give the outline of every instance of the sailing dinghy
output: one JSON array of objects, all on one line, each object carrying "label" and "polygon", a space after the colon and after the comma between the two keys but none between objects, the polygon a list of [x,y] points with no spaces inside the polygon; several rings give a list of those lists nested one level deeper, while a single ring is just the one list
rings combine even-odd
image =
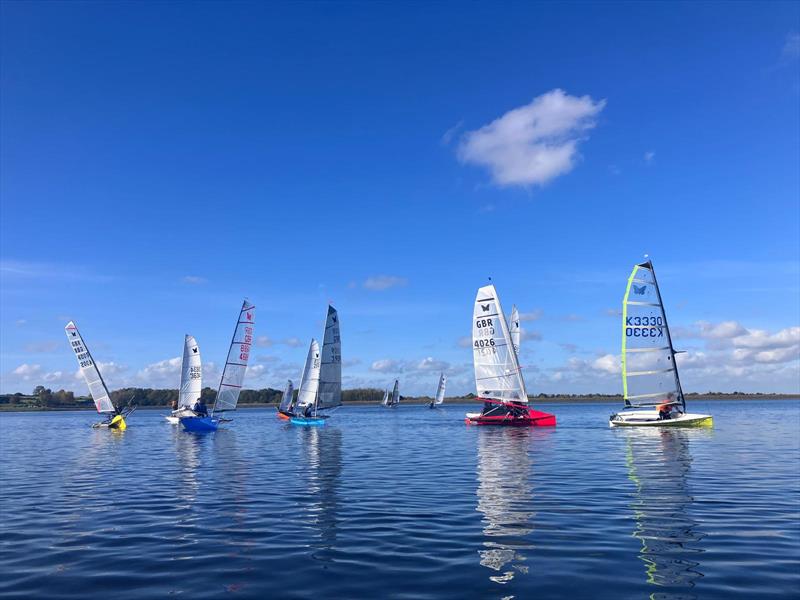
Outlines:
[{"label": "sailing dinghy", "polygon": [[180,422],[186,431],[195,432],[205,432],[217,430],[220,423],[230,421],[222,417],[222,412],[235,410],[246,372],[253,337],[255,322],[255,306],[244,299],[240,312],[212,410],[210,414],[203,416],[199,415],[180,417]]},{"label": "sailing dinghy", "polygon": [[429,408],[434,408],[442,404],[444,400],[445,394],[445,389],[447,377],[444,373],[441,373],[439,381],[436,395],[433,401],[430,403]]},{"label": "sailing dinghy", "polygon": [[381,404],[383,406],[388,406],[389,403],[390,393],[388,388],[384,390],[384,395],[382,399]]},{"label": "sailing dinghy", "polygon": [[466,413],[466,424],[514,426],[556,426],[556,416],[529,407],[527,393],[511,335],[496,290],[492,284],[480,288],[477,293],[473,313],[473,359],[478,400],[485,404],[481,413]]},{"label": "sailing dinghy", "polygon": [[181,417],[196,416],[192,409],[196,401],[200,399],[202,391],[202,367],[199,347],[194,337],[186,334],[182,362],[178,407],[164,418],[173,425],[178,425]]},{"label": "sailing dinghy", "polygon": [[92,357],[75,323],[71,320],[65,327],[65,333],[78,362],[80,370],[89,389],[89,393],[95,404],[98,413],[106,415],[106,420],[93,424],[92,428],[108,428],[122,431],[127,428],[125,418],[130,416],[136,409],[130,404],[122,410],[118,409],[113,403],[106,385],[95,362]]},{"label": "sailing dinghy", "polygon": [[713,426],[712,415],[687,413],[685,400],[675,359],[676,353],[674,349],[652,261],[635,265],[629,277],[623,301],[622,324],[622,369],[624,408],[620,413],[610,415],[609,426]]},{"label": "sailing dinghy", "polygon": [[400,404],[399,385],[399,380],[396,379],[394,383],[393,388],[390,395],[387,390],[384,396],[384,400],[381,405],[392,408]]},{"label": "sailing dinghy", "polygon": [[289,379],[280,403],[277,410],[277,416],[282,419],[290,419],[293,414],[292,410],[293,408],[293,395],[294,391],[293,382]]},{"label": "sailing dinghy", "polygon": [[340,327],[337,310],[329,305],[321,353],[318,343],[313,339],[308,355],[294,414],[290,419],[291,423],[297,425],[324,425],[329,415],[318,412],[341,406],[341,348]]}]

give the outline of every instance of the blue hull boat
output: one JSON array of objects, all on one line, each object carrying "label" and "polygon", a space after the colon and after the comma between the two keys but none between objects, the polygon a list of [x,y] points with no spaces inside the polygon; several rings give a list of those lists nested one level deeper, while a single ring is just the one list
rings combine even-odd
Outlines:
[{"label": "blue hull boat", "polygon": [[180,418],[180,423],[186,431],[193,432],[206,432],[215,431],[218,429],[219,419],[211,417],[202,417],[195,416],[191,417],[184,417]]},{"label": "blue hull boat", "polygon": [[308,426],[323,426],[325,423],[325,418],[321,417],[299,417],[295,416],[290,418],[290,422],[295,425]]}]

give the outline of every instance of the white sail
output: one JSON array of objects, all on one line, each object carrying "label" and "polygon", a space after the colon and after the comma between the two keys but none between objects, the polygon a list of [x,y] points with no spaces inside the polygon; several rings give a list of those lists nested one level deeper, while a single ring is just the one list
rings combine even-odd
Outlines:
[{"label": "white sail", "polygon": [[202,371],[201,358],[198,345],[194,337],[186,334],[182,363],[178,405],[179,403],[179,408],[192,408],[195,402],[200,398],[202,391]]},{"label": "white sail", "polygon": [[322,409],[335,407],[342,405],[341,394],[341,382],[342,378],[341,367],[341,346],[339,318],[336,309],[329,305],[328,310],[321,354],[321,363],[319,377],[319,390],[317,402],[317,408]]},{"label": "white sail", "polygon": [[70,321],[65,327],[65,333],[78,362],[80,370],[86,382],[98,413],[116,412],[107,388],[97,367],[74,322]]},{"label": "white sail", "polygon": [[623,393],[626,406],[655,406],[665,401],[684,402],[675,360],[675,355],[659,290],[652,263],[648,261],[634,267],[628,280],[623,303],[622,328],[622,363]]},{"label": "white sail", "polygon": [[302,376],[296,404],[297,411],[300,411],[309,405],[313,405],[316,400],[319,388],[320,370],[321,365],[320,356],[320,348],[318,342],[312,338],[307,356]]},{"label": "white sail", "polygon": [[390,404],[393,405],[399,404],[400,400],[399,389],[399,380],[395,380],[393,389],[391,397],[391,401]]},{"label": "white sail", "polygon": [[518,359],[521,345],[521,333],[519,313],[516,305],[512,305],[512,310],[510,322],[508,324],[512,343]]},{"label": "white sail", "polygon": [[291,407],[293,398],[293,394],[294,390],[292,381],[288,380],[282,399],[279,406],[279,410],[284,412],[288,411]]},{"label": "white sail", "polygon": [[246,372],[254,332],[255,318],[255,306],[245,300],[242,306],[227,357],[212,413],[226,411],[235,410]]},{"label": "white sail", "polygon": [[442,404],[444,400],[445,394],[445,390],[447,377],[443,372],[440,377],[434,403],[436,405]]},{"label": "white sail", "polygon": [[389,403],[389,392],[388,388],[384,391],[384,395],[382,400],[381,403],[383,406],[387,406]]},{"label": "white sail", "polygon": [[511,401],[527,403],[528,399],[524,383],[505,318],[497,293],[492,284],[479,289],[475,301],[473,317],[473,354],[476,388],[479,397],[499,400],[506,402]]}]

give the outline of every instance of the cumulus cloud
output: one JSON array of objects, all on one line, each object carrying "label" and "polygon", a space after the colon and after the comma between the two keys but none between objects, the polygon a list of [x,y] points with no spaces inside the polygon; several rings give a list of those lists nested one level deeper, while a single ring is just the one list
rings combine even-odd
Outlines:
[{"label": "cumulus cloud", "polygon": [[406,278],[396,276],[384,275],[380,275],[367,278],[362,285],[366,289],[373,291],[383,291],[395,287],[401,287],[407,285],[408,281]]},{"label": "cumulus cloud", "polygon": [[391,372],[401,372],[403,369],[403,364],[399,361],[388,359],[382,359],[373,362],[370,368],[371,371],[384,373]]},{"label": "cumulus cloud", "polygon": [[451,366],[447,361],[437,360],[432,357],[427,357],[422,360],[416,365],[416,369],[422,371],[446,371]]},{"label": "cumulus cloud", "polygon": [[560,89],[555,89],[533,99],[529,104],[513,109],[492,122],[476,130],[467,132],[461,138],[458,151],[458,158],[463,162],[488,168],[495,183],[501,186],[521,186],[542,185],[572,170],[578,157],[578,145],[586,136],[586,132],[595,126],[595,118],[605,107],[605,100],[595,101],[589,96],[578,97],[569,95]]},{"label": "cumulus cloud", "polygon": [[30,381],[34,378],[39,376],[42,370],[41,364],[33,364],[23,363],[14,369],[11,374],[22,381]]},{"label": "cumulus cloud", "polygon": [[[146,366],[138,371],[136,376],[139,381],[146,386],[155,388],[166,387],[172,388],[178,386],[182,361],[182,357],[175,357],[146,365]],[[101,372],[106,373],[105,368]]]}]

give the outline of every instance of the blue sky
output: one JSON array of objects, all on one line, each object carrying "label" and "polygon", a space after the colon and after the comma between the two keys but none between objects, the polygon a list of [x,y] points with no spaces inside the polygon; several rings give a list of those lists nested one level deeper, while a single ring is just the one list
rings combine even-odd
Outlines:
[{"label": "blue sky", "polygon": [[800,10],[798,3],[562,4],[508,3],[2,3],[0,137],[0,371],[3,391],[27,391],[38,383],[84,392],[62,331],[67,319],[75,319],[112,388],[131,385],[176,387],[184,333],[195,334],[207,365],[206,383],[213,388],[243,296],[257,304],[259,341],[247,387],[283,386],[287,377],[298,379],[309,338],[321,335],[328,300],[339,309],[342,327],[345,386],[386,385],[399,376],[405,393],[434,393],[440,368],[449,372],[451,393],[472,391],[470,321],[475,290],[492,276],[507,312],[515,302],[526,317],[522,358],[529,392],[618,392],[619,306],[630,266],[648,252],[655,262],[677,346],[684,348],[682,375],[686,391],[726,390],[797,391],[800,387]]}]

